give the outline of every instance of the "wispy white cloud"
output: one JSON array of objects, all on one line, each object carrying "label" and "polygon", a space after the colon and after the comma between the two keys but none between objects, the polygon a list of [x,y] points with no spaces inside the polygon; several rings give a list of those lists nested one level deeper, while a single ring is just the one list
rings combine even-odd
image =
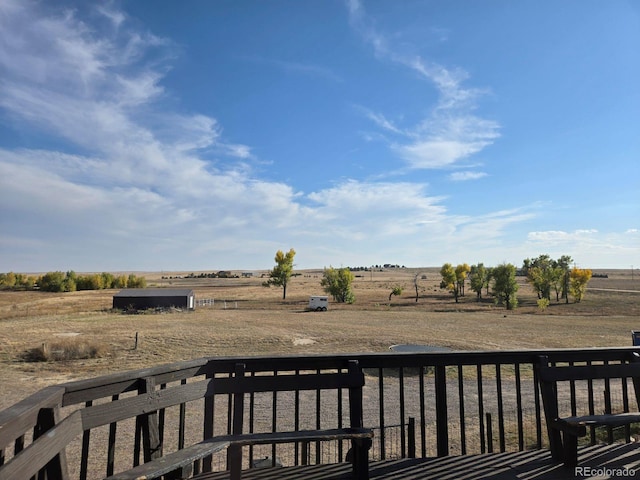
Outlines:
[{"label": "wispy white cloud", "polygon": [[100,5],[96,7],[96,10],[111,21],[113,25],[116,29],[120,27],[120,25],[124,23],[126,19],[126,15],[121,11],[112,8],[112,5],[106,4],[104,5]]},{"label": "wispy white cloud", "polygon": [[223,150],[230,156],[239,158],[244,159],[248,159],[253,158],[250,147],[246,145],[236,144],[226,144],[222,146]]},{"label": "wispy white cloud", "polygon": [[347,4],[351,25],[365,41],[373,48],[375,55],[381,59],[403,65],[415,72],[433,85],[439,93],[439,98],[436,104],[432,106],[430,115],[417,125],[406,127],[400,127],[389,122],[383,114],[364,109],[366,116],[384,130],[408,134],[409,141],[395,141],[391,143],[391,149],[407,162],[411,168],[420,169],[442,168],[453,165],[481,151],[491,145],[500,135],[500,125],[495,121],[481,118],[473,114],[478,99],[488,92],[483,89],[463,87],[463,83],[468,79],[468,73],[460,68],[448,68],[435,62],[430,62],[415,54],[407,54],[393,46],[387,37],[376,28],[372,20],[368,18],[360,0],[349,0]]},{"label": "wispy white cloud", "polygon": [[405,131],[401,129],[397,126],[390,120],[386,118],[383,114],[375,112],[365,107],[361,106],[356,106],[356,109],[363,113],[367,118],[373,122],[379,127],[384,130],[388,132],[405,136],[411,135],[410,132]]}]

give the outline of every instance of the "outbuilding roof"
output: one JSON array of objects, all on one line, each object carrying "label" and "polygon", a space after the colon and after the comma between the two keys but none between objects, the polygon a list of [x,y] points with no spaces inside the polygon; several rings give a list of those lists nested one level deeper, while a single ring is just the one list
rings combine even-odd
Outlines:
[{"label": "outbuilding roof", "polygon": [[158,288],[144,288],[142,289],[124,289],[113,296],[119,297],[181,297],[193,295],[193,289]]}]

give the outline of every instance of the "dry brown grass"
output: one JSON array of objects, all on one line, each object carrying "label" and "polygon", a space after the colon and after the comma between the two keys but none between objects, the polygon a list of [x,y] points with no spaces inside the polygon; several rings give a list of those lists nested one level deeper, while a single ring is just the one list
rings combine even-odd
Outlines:
[{"label": "dry brown grass", "polygon": [[111,354],[111,350],[109,346],[100,342],[90,342],[85,339],[68,338],[50,343],[44,343],[40,346],[27,350],[22,357],[23,360],[29,362],[57,362],[103,358]]},{"label": "dry brown grass", "polygon": [[[612,290],[640,290],[640,280],[631,281],[630,273],[609,271],[610,279],[592,279],[586,298],[579,304],[551,303],[545,312],[539,311],[534,293],[521,278],[520,308],[508,312],[487,300],[478,303],[470,292],[456,305],[451,295],[439,289],[437,269],[404,269],[384,272],[362,273],[353,286],[357,302],[352,305],[331,304],[328,313],[304,312],[309,295],[320,294],[321,271],[307,271],[292,280],[286,300],[281,300],[281,289],[261,287],[261,278],[203,279],[162,280],[159,274],[147,274],[149,285],[195,288],[197,298],[215,298],[214,307],[198,308],[195,312],[129,316],[110,311],[114,291],[80,292],[57,294],[38,292],[0,292],[0,379],[3,385],[0,409],[47,385],[64,381],[204,356],[318,353],[382,352],[397,343],[413,343],[443,346],[465,350],[608,346],[630,345],[630,330],[640,329],[640,294],[617,292]],[[29,363],[24,361],[25,352],[70,338],[91,345],[101,345],[104,352],[96,358]],[[420,298],[416,303],[412,280],[417,273],[427,275],[427,280],[419,280]],[[388,302],[389,294],[394,286],[404,287],[403,295]],[[140,338],[138,348],[134,349],[136,332]]]}]

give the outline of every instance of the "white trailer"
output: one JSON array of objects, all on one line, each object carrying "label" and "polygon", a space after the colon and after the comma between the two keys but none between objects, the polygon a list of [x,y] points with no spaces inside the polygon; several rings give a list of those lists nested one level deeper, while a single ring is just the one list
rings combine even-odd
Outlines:
[{"label": "white trailer", "polygon": [[311,296],[309,300],[308,310],[315,311],[327,311],[328,303],[328,296]]}]

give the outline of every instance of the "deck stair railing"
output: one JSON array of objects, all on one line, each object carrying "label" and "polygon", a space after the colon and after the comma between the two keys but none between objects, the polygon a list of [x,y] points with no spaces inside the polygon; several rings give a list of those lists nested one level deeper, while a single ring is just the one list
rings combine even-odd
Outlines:
[{"label": "deck stair railing", "polygon": [[[546,447],[547,438],[533,363],[543,353],[553,362],[576,364],[618,362],[640,349],[629,347],[549,350],[461,352],[409,354],[404,353],[228,358],[205,358],[83,380],[45,388],[0,413],[0,480],[18,480],[36,475],[51,480],[102,478],[183,448],[211,436],[230,433],[233,413],[231,394],[215,394],[216,380],[230,377],[238,360],[246,365],[247,375],[289,375],[304,371],[319,373],[344,369],[349,360],[357,360],[366,376],[363,392],[364,426],[375,429],[373,452],[376,458],[421,457],[524,450]],[[346,424],[348,405],[343,391],[273,392],[255,393],[245,407],[247,431],[277,431],[281,429],[339,428]],[[633,391],[624,381],[572,385],[558,394],[569,412],[626,411],[634,404]],[[316,455],[317,445],[279,445],[246,450],[244,462],[246,469],[258,459],[282,459],[286,465],[343,461],[349,448],[346,441],[333,446],[334,455]],[[615,433],[628,442],[633,434],[629,429],[619,432],[592,432],[585,440],[592,443],[613,439]],[[224,459],[207,458],[193,466],[195,472],[226,468]],[[400,440],[400,453],[390,445]]]}]

